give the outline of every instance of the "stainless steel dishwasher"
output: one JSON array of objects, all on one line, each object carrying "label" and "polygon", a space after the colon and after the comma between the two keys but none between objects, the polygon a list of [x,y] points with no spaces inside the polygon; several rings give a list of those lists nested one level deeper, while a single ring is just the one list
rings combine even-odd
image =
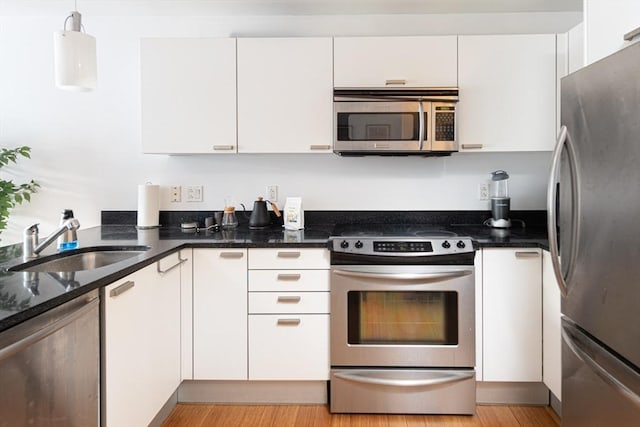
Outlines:
[{"label": "stainless steel dishwasher", "polygon": [[0,334],[0,415],[0,426],[99,426],[99,420],[99,294],[95,290],[31,319]]}]

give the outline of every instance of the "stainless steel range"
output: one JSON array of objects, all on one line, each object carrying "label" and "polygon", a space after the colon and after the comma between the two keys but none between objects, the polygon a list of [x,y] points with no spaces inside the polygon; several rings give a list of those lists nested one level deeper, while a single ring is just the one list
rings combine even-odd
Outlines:
[{"label": "stainless steel range", "polygon": [[344,230],[330,239],[331,261],[331,359],[330,408],[333,413],[471,414],[475,413],[475,309],[474,248],[470,239],[444,230],[437,230],[416,226],[386,226],[365,231]]}]

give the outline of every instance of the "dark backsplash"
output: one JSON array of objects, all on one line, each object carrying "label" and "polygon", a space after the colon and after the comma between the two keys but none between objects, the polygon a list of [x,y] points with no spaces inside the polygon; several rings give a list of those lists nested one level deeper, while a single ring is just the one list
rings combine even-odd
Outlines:
[{"label": "dark backsplash", "polygon": [[[410,224],[449,225],[480,225],[492,216],[490,211],[395,211],[305,211],[305,224],[309,226],[315,224]],[[160,211],[159,220],[161,226],[166,227],[178,226],[183,222],[197,222],[200,226],[204,226],[205,218],[213,216],[214,211]],[[524,221],[527,227],[544,227],[546,223],[546,210],[521,210],[519,211],[512,211],[510,216],[516,228],[516,220]],[[101,211],[101,225],[135,225],[137,221],[137,211]],[[248,222],[250,211],[237,211],[236,215],[240,224]],[[277,217],[270,211],[274,224],[282,223],[282,219]]]}]

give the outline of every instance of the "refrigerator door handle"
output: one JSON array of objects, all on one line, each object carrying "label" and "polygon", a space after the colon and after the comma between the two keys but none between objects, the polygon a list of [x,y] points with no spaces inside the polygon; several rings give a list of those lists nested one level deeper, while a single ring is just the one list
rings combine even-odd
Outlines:
[{"label": "refrigerator door handle", "polygon": [[562,338],[572,352],[581,360],[597,375],[617,392],[640,409],[640,396],[631,388],[615,376],[602,365],[617,366],[617,371],[622,371],[628,383],[635,382],[633,386],[636,390],[640,390],[640,377],[637,373],[617,359],[607,351],[589,338],[570,322],[563,322],[562,327]]},{"label": "refrigerator door handle", "polygon": [[[557,143],[553,155],[547,193],[547,219],[549,246],[554,274],[562,297],[566,297],[568,292],[567,283],[573,272],[576,258],[578,242],[579,219],[578,208],[578,180],[576,164],[576,157],[574,148],[568,133],[567,127],[563,125],[560,130]],[[557,223],[557,208],[556,201],[558,196],[557,191],[558,176],[559,172],[561,157],[564,147],[567,147],[571,180],[572,202],[571,223],[572,227],[571,234],[569,258],[567,261],[567,273],[564,277],[560,266],[559,255]]]}]

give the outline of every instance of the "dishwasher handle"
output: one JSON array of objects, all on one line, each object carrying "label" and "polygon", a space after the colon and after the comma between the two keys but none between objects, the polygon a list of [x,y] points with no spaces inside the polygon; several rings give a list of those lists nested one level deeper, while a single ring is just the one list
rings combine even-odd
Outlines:
[{"label": "dishwasher handle", "polygon": [[35,332],[8,345],[0,349],[0,361],[8,358],[16,354],[51,335],[93,310],[97,306],[99,305],[99,299],[95,298],[86,304],[67,315],[39,329]]}]

